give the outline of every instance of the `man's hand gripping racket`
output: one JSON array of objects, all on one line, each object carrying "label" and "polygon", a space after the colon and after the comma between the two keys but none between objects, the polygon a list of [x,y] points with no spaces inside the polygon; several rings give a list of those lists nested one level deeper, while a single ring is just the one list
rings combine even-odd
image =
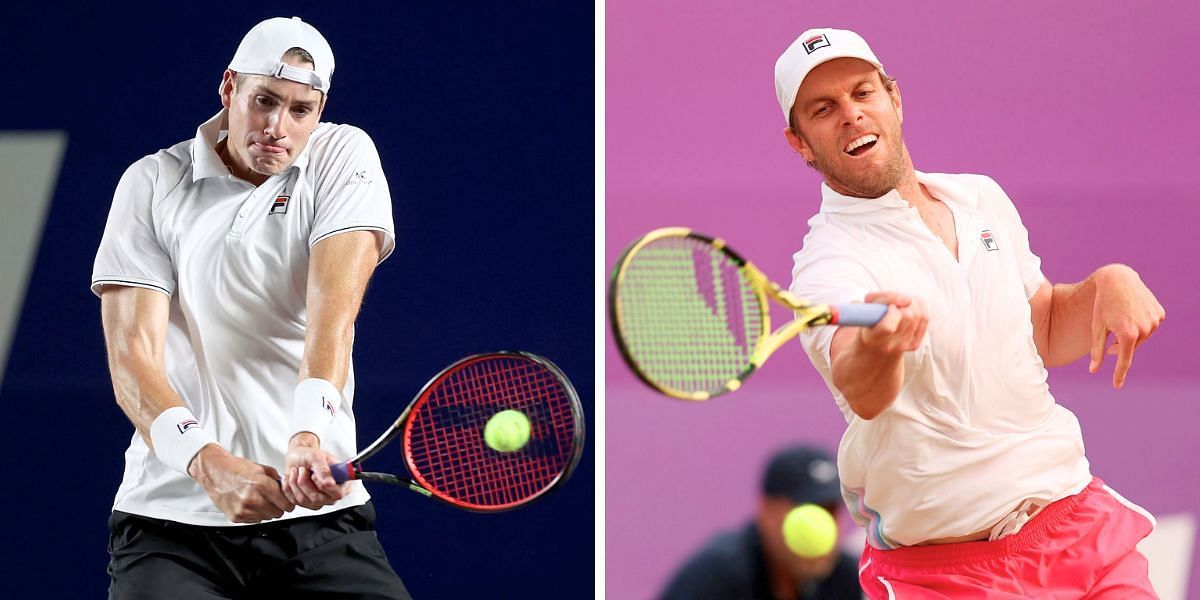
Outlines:
[{"label": "man's hand gripping racket", "polygon": [[[493,512],[511,509],[535,500],[566,481],[581,458],[585,438],[583,414],[576,391],[562,372],[550,360],[525,352],[500,352],[467,357],[453,364],[430,380],[395,422],[378,439],[352,459],[329,466],[337,484],[356,479],[398,484],[461,509],[479,512]],[[362,464],[396,439],[411,480],[389,473],[363,471]],[[485,431],[501,412],[500,419],[512,422],[515,413],[518,432],[509,436],[507,445],[495,443],[497,435],[485,440]]]},{"label": "man's hand gripping racket", "polygon": [[[763,273],[725,245],[723,240],[700,235],[682,227],[654,230],[633,243],[619,258],[609,288],[610,321],[622,356],[639,378],[661,393],[681,399],[702,400],[737,389],[777,349],[806,328],[825,325],[873,326],[887,314],[888,305],[860,303],[837,305],[810,304],[769,281]],[[772,332],[770,327],[769,298],[793,311],[796,319]]]}]

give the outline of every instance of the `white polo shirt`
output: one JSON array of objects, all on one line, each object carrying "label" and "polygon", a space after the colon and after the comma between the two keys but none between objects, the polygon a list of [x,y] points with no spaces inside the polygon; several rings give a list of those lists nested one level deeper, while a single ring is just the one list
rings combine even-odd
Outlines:
[{"label": "white polo shirt", "polygon": [[904,293],[923,300],[930,314],[927,332],[919,350],[904,355],[905,381],[894,404],[873,420],[859,419],[832,383],[829,352],[835,327],[816,328],[800,335],[806,351],[833,394],[848,423],[837,454],[844,499],[874,548],[889,549],[934,539],[964,536],[992,527],[1026,498],[1047,503],[1079,492],[1091,479],[1078,422],[1072,413],[1056,403],[1048,389],[1047,374],[1034,343],[1029,300],[1045,280],[1014,205],[999,186],[986,176],[916,173],[917,181],[952,211],[958,240],[958,261],[895,190],[878,199],[846,198],[823,184],[821,212],[810,219],[802,250],[794,255],[792,293],[819,303],[862,301],[867,292],[884,290]]},{"label": "white polo shirt", "polygon": [[[352,126],[320,123],[293,166],[256,187],[231,175],[213,148],[227,133],[225,110],[197,128],[196,137],[136,161],[124,174],[117,187],[107,224],[95,261],[91,287],[96,294],[107,284],[153,289],[171,297],[164,363],[170,384],[203,425],[233,454],[283,471],[290,419],[290,407],[304,349],[308,266],[311,247],[324,238],[347,231],[370,230],[384,233],[381,262],[395,247],[390,194],[375,147],[366,133]],[[127,450],[125,472],[113,506],[118,511],[198,525],[232,525],[196,482],[159,462],[136,431]],[[351,458],[356,452],[353,400],[354,378],[352,365],[343,391],[345,402],[322,440],[322,448],[337,458]],[[309,516],[365,503],[370,496],[358,482],[350,495],[316,512],[298,507],[283,518]]]}]

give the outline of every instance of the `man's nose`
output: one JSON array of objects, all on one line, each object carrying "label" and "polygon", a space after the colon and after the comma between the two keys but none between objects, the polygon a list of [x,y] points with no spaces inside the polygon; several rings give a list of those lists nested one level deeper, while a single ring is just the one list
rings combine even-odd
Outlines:
[{"label": "man's nose", "polygon": [[860,106],[855,103],[843,103],[841,110],[840,108],[842,123],[848,125],[853,124],[863,119],[864,114]]},{"label": "man's nose", "polygon": [[286,136],[286,129],[285,124],[286,118],[279,109],[269,114],[267,125],[263,132],[278,140]]}]

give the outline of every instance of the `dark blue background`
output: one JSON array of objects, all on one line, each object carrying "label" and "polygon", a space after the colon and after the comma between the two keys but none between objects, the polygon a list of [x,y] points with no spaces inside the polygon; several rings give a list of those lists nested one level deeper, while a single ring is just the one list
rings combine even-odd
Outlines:
[{"label": "dark blue background", "polygon": [[[373,440],[429,377],[460,356],[494,349],[524,349],[545,355],[558,363],[579,389],[593,431],[593,8],[590,3],[398,3],[394,8],[339,1],[310,6],[291,4],[116,4],[85,8],[36,2],[0,9],[4,72],[0,129],[66,130],[70,139],[0,395],[4,413],[3,455],[17,467],[4,495],[6,545],[4,597],[101,597],[107,585],[106,520],[121,475],[124,450],[133,429],[111,397],[97,300],[88,290],[91,267],[116,182],[125,168],[140,157],[193,136],[196,126],[219,110],[219,78],[245,31],[265,17],[299,15],[322,31],[334,49],[338,67],[323,120],[358,125],[373,136],[393,191],[398,248],[375,275],[361,313],[354,352],[360,445]],[[475,515],[448,508],[398,488],[373,488],[382,540],[394,565],[417,598],[558,598],[591,596],[594,583],[594,458],[591,439],[582,462],[567,487],[530,507],[499,515]]]}]

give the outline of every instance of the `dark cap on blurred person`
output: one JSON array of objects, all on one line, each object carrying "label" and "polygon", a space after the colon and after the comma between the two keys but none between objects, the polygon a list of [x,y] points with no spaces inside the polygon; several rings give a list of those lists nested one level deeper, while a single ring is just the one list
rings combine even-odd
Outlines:
[{"label": "dark cap on blurred person", "polygon": [[824,505],[841,502],[841,494],[836,463],[828,454],[816,448],[807,446],[796,446],[783,449],[774,454],[767,467],[763,481],[763,493],[767,496],[785,497],[796,503],[812,503]]}]

